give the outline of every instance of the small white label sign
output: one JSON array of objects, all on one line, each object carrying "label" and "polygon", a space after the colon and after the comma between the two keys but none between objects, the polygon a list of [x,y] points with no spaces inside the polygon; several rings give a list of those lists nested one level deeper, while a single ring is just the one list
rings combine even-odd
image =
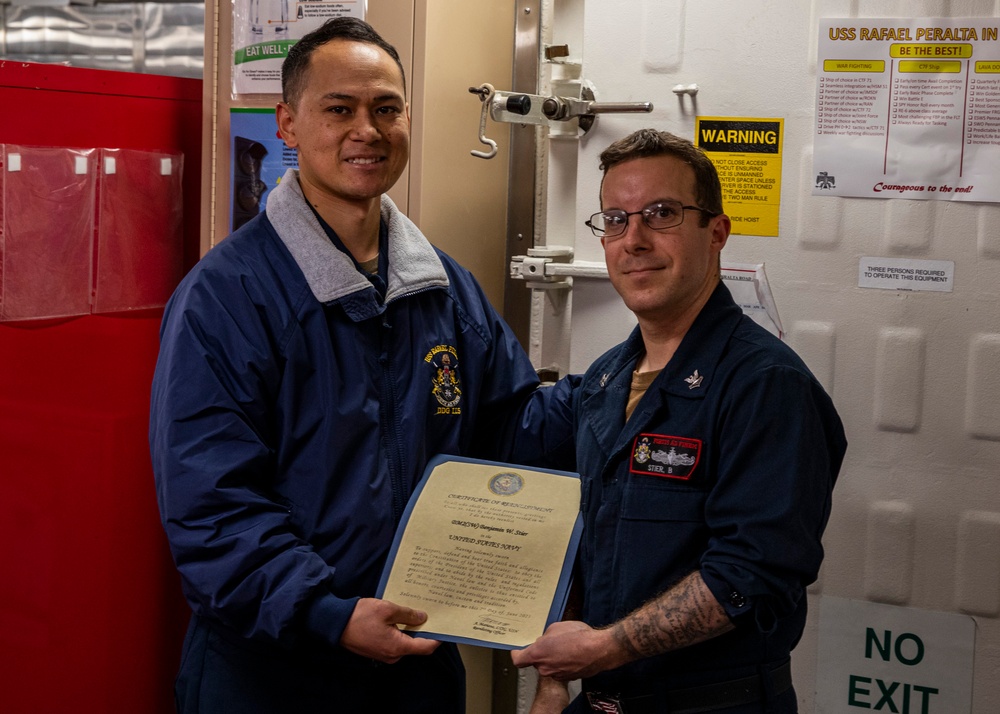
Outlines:
[{"label": "small white label sign", "polygon": [[783,339],[784,335],[781,323],[764,268],[764,264],[732,263],[723,263],[721,267],[721,277],[730,291],[734,300],[748,316],[780,339]]},{"label": "small white label sign", "polygon": [[952,292],[954,283],[954,262],[889,258],[863,257],[859,260],[858,287],[911,291],[925,291]]},{"label": "small white label sign", "polygon": [[937,612],[824,596],[821,602],[819,625],[816,714],[845,714],[875,711],[914,714],[967,714],[971,713],[975,636],[975,621],[969,616]]}]

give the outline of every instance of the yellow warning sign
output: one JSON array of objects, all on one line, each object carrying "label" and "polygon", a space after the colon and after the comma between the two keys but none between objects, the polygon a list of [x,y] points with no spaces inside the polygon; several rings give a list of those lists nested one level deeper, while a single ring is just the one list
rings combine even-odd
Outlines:
[{"label": "yellow warning sign", "polygon": [[782,157],[783,119],[715,117],[697,117],[695,142],[707,155],[716,167],[721,181],[724,207],[732,222],[732,233],[759,236],[778,236],[779,224]]}]

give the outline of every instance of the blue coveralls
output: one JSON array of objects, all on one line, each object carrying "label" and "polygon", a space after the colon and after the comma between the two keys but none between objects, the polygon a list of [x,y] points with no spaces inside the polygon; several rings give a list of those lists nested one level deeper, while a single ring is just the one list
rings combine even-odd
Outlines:
[{"label": "blue coveralls", "polygon": [[[582,620],[597,628],[614,622],[697,570],[737,627],[733,631],[698,645],[636,662],[585,681],[584,689],[630,696],[740,678],[784,663],[801,635],[806,615],[805,588],[816,579],[823,555],[821,537],[830,513],[831,494],[846,448],[843,427],[828,395],[793,351],[743,314],[721,282],[664,370],[651,385],[627,424],[624,419],[633,370],[644,349],[639,330],[593,363],[575,394],[577,468],[583,480],[584,534],[578,561],[584,600]],[[770,711],[795,711],[794,690],[772,700]],[[572,711],[588,711],[581,696]],[[759,704],[730,711],[763,711]]]},{"label": "blue coveralls", "polygon": [[150,439],[161,516],[193,615],[177,685],[178,707],[183,712],[297,713],[322,712],[461,712],[464,708],[464,672],[455,646],[443,645],[431,657],[406,657],[396,665],[378,665],[339,648],[339,639],[359,597],[373,596],[400,516],[429,458],[440,453],[494,458],[524,399],[539,384],[529,360],[470,274],[438,250],[383,196],[381,216],[387,231],[388,268],[384,303],[347,255],[333,245],[302,196],[294,171],[269,195],[266,211],[210,251],[183,281],[166,308],[152,393]]}]

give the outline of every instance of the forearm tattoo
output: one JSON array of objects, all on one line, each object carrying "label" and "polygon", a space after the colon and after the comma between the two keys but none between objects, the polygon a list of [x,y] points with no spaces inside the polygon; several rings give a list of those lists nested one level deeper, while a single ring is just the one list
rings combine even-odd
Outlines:
[{"label": "forearm tattoo", "polygon": [[688,576],[676,585],[613,625],[613,636],[628,655],[630,660],[640,659],[675,650],[715,637],[734,628],[725,612],[697,572]]}]

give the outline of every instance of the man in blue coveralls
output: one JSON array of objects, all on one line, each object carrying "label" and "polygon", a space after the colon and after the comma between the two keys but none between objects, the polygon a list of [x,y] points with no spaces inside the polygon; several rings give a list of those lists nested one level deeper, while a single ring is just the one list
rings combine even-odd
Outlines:
[{"label": "man in blue coveralls", "polygon": [[429,459],[438,453],[498,458],[495,450],[539,381],[521,347],[468,272],[435,248],[384,194],[397,181],[408,159],[410,119],[399,55],[368,24],[353,18],[338,18],[305,36],[291,49],[283,66],[283,101],[277,105],[277,128],[300,162],[269,195],[266,210],[210,251],[182,282],[166,308],[152,393],[150,443],[162,520],[192,614],[176,685],[177,708],[183,713],[308,714],[321,712],[450,714],[465,711],[464,671],[455,645],[410,637],[396,626],[424,623],[425,613],[373,597],[400,517]]},{"label": "man in blue coveralls", "polygon": [[[597,360],[572,395],[585,527],[577,564],[579,607],[527,648],[513,653],[515,665],[536,667],[541,677],[532,713],[602,711],[630,714],[716,712],[795,712],[798,708],[789,670],[790,652],[800,638],[806,617],[806,587],[816,579],[823,555],[821,539],[830,511],[832,489],[847,448],[843,428],[831,400],[801,360],[788,347],[743,314],[720,279],[720,254],[731,232],[715,167],[699,148],[668,133],[645,128],[613,144],[602,153],[601,209],[587,223],[603,244],[611,282],[639,323],[629,338]],[[583,679],[583,693],[570,704],[565,681]]]}]

